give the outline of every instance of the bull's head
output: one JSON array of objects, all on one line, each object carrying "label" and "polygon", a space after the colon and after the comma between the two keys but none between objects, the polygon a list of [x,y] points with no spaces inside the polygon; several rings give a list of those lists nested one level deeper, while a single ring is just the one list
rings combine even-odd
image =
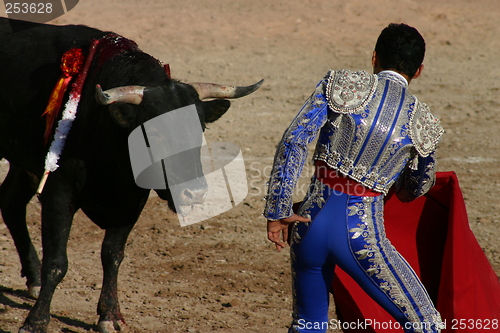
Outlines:
[{"label": "bull's head", "polygon": [[[211,123],[220,118],[230,107],[230,103],[227,99],[241,98],[257,90],[263,82],[262,80],[254,85],[244,87],[226,86],[210,83],[194,83],[188,84],[172,81],[172,86],[159,86],[155,87],[133,86],[116,87],[105,91],[98,85],[96,91],[96,98],[99,104],[109,106],[110,114],[119,125],[125,128],[133,129],[140,125],[145,132],[143,124],[148,121],[171,111],[185,106],[195,104],[202,130],[205,128],[205,123]],[[200,157],[201,137],[201,131],[198,130],[200,136],[195,139],[200,140],[197,151],[192,151],[188,154],[178,154],[173,158],[162,159],[162,167],[170,172],[166,172],[169,182],[176,178],[176,183],[186,184],[171,190],[165,180],[165,188],[155,190],[162,199],[168,200],[169,207],[175,211],[175,202],[183,214],[188,211],[187,207],[203,202],[207,191],[207,185],[204,177]],[[158,133],[149,133],[148,135],[158,136]],[[176,174],[175,170],[183,170]],[[185,183],[186,178],[191,181]]]}]

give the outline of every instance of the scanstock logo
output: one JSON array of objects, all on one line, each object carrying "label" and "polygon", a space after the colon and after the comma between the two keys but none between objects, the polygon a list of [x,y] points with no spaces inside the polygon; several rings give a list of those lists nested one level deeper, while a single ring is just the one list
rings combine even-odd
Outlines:
[{"label": "scanstock logo", "polygon": [[6,14],[9,18],[39,23],[45,23],[55,19],[63,15],[73,9],[78,4],[79,0],[52,0],[48,1],[46,0],[30,1],[20,0],[16,1],[4,0]]},{"label": "scanstock logo", "polygon": [[[224,142],[207,143],[205,139],[195,104],[167,112],[146,122],[132,131],[128,139],[129,155],[136,184],[140,187],[148,189],[163,190],[168,188],[172,194],[173,200],[181,226],[193,224],[218,215],[233,208],[244,200],[248,193],[248,187],[245,167],[240,147],[234,143]],[[198,188],[202,184],[207,190],[202,201],[192,206],[186,206],[179,197],[175,195],[189,189]],[[201,160],[202,173],[195,170]]]}]

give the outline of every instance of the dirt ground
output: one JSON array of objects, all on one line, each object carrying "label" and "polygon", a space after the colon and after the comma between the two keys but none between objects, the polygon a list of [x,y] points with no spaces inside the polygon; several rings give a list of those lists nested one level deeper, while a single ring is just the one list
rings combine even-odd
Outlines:
[{"label": "dirt ground", "polygon": [[[120,275],[120,294],[122,311],[132,332],[285,332],[290,320],[291,299],[288,251],[277,253],[266,239],[262,200],[276,145],[285,129],[317,82],[330,69],[350,68],[371,71],[370,58],[377,35],[389,22],[404,22],[418,28],[427,41],[426,67],[421,78],[412,82],[410,89],[439,116],[446,131],[438,151],[439,171],[455,171],[459,178],[468,209],[470,225],[496,272],[500,275],[500,138],[498,122],[500,107],[500,59],[500,2],[496,0],[371,0],[330,1],[310,0],[220,0],[216,1],[198,0],[172,1],[148,0],[82,0],[72,11],[52,22],[56,24],[83,24],[118,33],[136,41],[143,50],[170,65],[173,77],[186,82],[203,81],[243,85],[266,79],[264,86],[251,96],[235,101],[229,112],[206,132],[206,140],[234,142],[241,147],[247,171],[249,194],[236,208],[201,223],[183,227],[160,199],[152,195],[136,227],[130,237]],[[49,332],[95,332],[97,318],[95,311],[101,284],[100,245],[104,233],[79,212],[75,220],[68,247],[70,270],[54,295]],[[20,277],[20,265],[10,236],[3,222],[0,226],[0,333],[17,332],[34,301],[26,297],[24,279]],[[40,250],[40,205],[34,199],[29,208],[28,218],[33,236]],[[3,160],[0,168],[3,174],[8,166]]]}]

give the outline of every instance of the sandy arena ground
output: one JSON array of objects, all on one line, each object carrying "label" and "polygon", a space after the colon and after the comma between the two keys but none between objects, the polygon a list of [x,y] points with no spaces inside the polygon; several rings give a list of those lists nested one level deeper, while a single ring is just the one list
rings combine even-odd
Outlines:
[{"label": "sandy arena ground", "polygon": [[[228,212],[198,224],[181,228],[175,215],[168,211],[164,202],[152,196],[129,240],[125,259],[120,272],[120,294],[122,311],[132,332],[285,332],[290,320],[291,305],[288,251],[277,253],[266,239],[265,221],[262,217],[264,191],[275,147],[285,129],[317,82],[330,69],[350,68],[371,71],[370,58],[378,34],[389,22],[404,22],[417,27],[426,39],[428,48],[423,76],[411,84],[410,89],[439,116],[446,131],[438,151],[439,171],[455,171],[458,175],[468,208],[470,225],[496,272],[500,275],[500,170],[499,98],[500,4],[499,0],[351,0],[347,1],[293,0],[187,0],[183,1],[135,0],[82,0],[72,11],[51,23],[58,24],[83,24],[118,33],[136,41],[143,50],[170,65],[174,77],[183,81],[207,81],[243,85],[266,79],[265,85],[251,96],[235,101],[229,112],[206,132],[207,141],[231,141],[241,146],[247,171],[249,193],[244,202]],[[101,269],[99,253],[103,232],[79,212],[75,220],[69,243],[70,270],[54,296],[49,332],[95,332],[97,318],[95,311],[101,284]],[[0,226],[0,333],[17,332],[33,303],[24,293],[25,281],[20,276],[20,265],[10,236],[3,222]],[[28,216],[33,237],[40,249],[40,205],[33,199]],[[8,165],[2,160],[0,168],[4,174]]]}]

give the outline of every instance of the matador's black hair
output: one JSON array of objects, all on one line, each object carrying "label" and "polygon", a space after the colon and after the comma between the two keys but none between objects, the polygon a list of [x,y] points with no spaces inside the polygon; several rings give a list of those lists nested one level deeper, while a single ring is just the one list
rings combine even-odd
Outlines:
[{"label": "matador's black hair", "polygon": [[383,30],[378,38],[375,48],[380,64],[383,69],[392,69],[405,74],[412,78],[423,61],[425,53],[425,43],[424,39],[418,31],[414,28],[405,24],[396,24],[392,23]]}]

